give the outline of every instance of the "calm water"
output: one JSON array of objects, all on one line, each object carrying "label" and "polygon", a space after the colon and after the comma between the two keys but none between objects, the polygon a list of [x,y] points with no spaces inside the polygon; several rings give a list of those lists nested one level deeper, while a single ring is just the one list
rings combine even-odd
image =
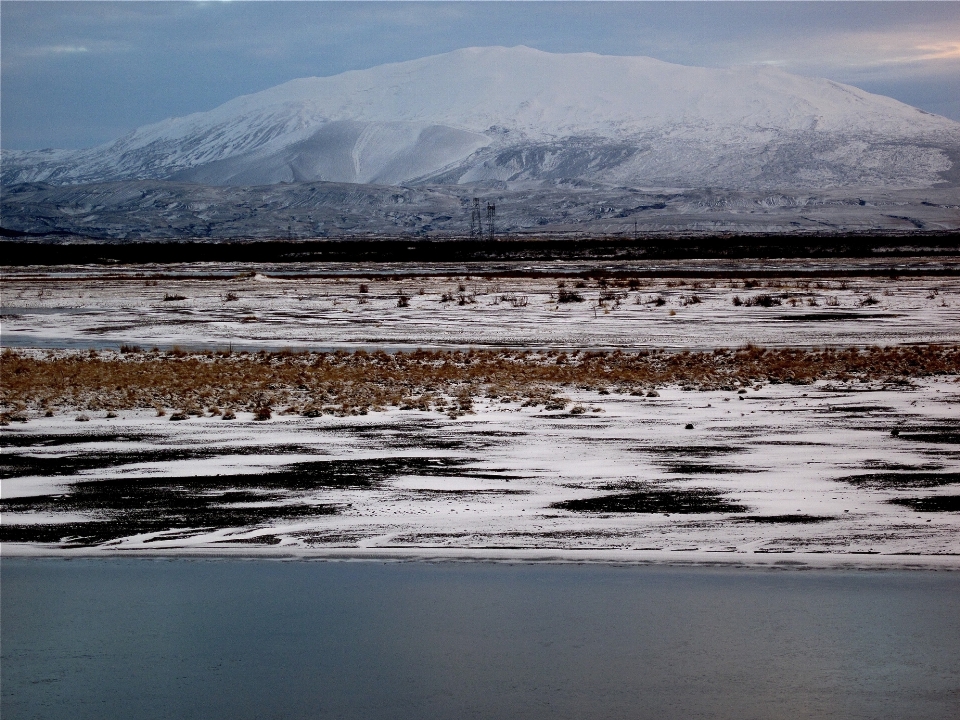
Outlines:
[{"label": "calm water", "polygon": [[406,564],[115,559],[95,560],[2,560],[2,715],[5,720],[24,718],[404,718],[960,718],[960,573],[912,572],[789,572],[625,567],[410,563]]}]

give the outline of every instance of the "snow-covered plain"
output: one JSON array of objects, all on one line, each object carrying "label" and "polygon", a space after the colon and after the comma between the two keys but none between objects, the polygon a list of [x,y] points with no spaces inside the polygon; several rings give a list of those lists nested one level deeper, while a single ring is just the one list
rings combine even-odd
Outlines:
[{"label": "snow-covered plain", "polygon": [[[32,420],[27,425],[4,429],[5,456],[60,457],[68,469],[70,460],[90,453],[112,458],[103,466],[65,475],[29,475],[3,480],[3,500],[69,493],[77,481],[127,480],[132,502],[137,502],[137,479],[176,486],[198,475],[200,493],[216,507],[238,507],[219,475],[252,494],[241,505],[256,510],[285,504],[335,507],[338,513],[256,523],[250,526],[137,531],[136,522],[103,544],[5,544],[4,554],[151,553],[279,554],[284,555],[600,559],[630,561],[957,566],[960,555],[960,517],[954,512],[925,512],[887,502],[892,499],[952,495],[960,478],[960,454],[956,449],[960,386],[950,377],[904,389],[869,389],[853,386],[766,386],[742,394],[662,388],[658,398],[606,396],[580,390],[568,394],[589,411],[580,416],[485,402],[472,414],[453,421],[434,413],[397,411],[345,418],[278,417],[263,424],[244,413],[233,422],[207,417],[176,423],[141,412],[121,412],[118,418],[95,417],[81,426],[70,416]],[[582,512],[551,508],[551,503],[635,492],[699,493],[706,490],[745,508],[745,512],[676,513]],[[270,489],[268,474],[319,461],[369,472],[370,485],[346,482],[276,493]],[[5,506],[4,524],[77,522],[77,513],[32,511],[22,513]],[[152,454],[175,449],[181,459],[150,460]]]},{"label": "snow-covered plain", "polygon": [[[179,266],[91,269],[8,269],[4,273],[2,341],[5,347],[118,348],[122,344],[166,348],[308,349],[312,350],[480,346],[515,347],[712,349],[753,344],[770,347],[960,342],[960,279],[938,273],[956,265],[956,258],[902,259],[894,261],[678,262],[617,264],[613,269],[622,274],[664,272],[660,278],[638,278],[632,289],[625,278],[601,287],[596,279],[564,278],[566,289],[581,294],[583,302],[558,303],[558,278],[506,277],[511,271],[582,272],[587,265],[511,263],[438,267],[421,276],[403,266],[298,264],[250,267]],[[773,294],[779,304],[769,307],[734,306],[733,300]],[[783,267],[796,269],[801,277],[762,278],[763,274]],[[757,271],[756,278],[710,278],[712,273]],[[836,277],[847,270],[904,277]],[[668,277],[683,272],[703,272],[703,277]],[[400,294],[408,298],[408,307],[397,307]]]},{"label": "snow-covered plain", "polygon": [[[944,376],[900,386],[873,381],[806,385],[754,385],[742,392],[661,387],[656,398],[564,387],[572,405],[557,412],[484,397],[474,403],[474,412],[455,419],[433,412],[391,410],[350,417],[278,415],[262,423],[242,411],[234,421],[202,416],[176,423],[151,411],[87,412],[90,422],[76,423],[73,412],[1,428],[4,527],[46,527],[48,542],[4,543],[3,554],[256,554],[331,557],[431,557],[812,565],[960,567],[960,516],[948,508],[960,480],[960,385],[956,376]],[[47,273],[34,268],[4,271],[2,346],[115,348],[121,343],[153,346],[345,349],[447,346],[710,349],[745,344],[798,347],[960,342],[960,280],[935,274],[890,279],[890,267],[873,277],[782,277],[744,288],[744,278],[643,278],[632,288],[627,281],[562,280],[586,298],[580,303],[557,303],[557,277],[481,277],[448,267],[433,277],[407,267],[361,267],[312,266],[260,267],[254,274],[234,275],[231,268],[65,268]],[[618,512],[615,506],[552,505],[612,496],[639,498],[655,512]],[[79,522],[101,519],[103,531],[96,541],[70,542]],[[756,308],[732,304],[762,294],[775,295],[782,305]],[[951,259],[902,261],[902,268],[951,265]],[[923,503],[945,497],[940,511]],[[182,517],[202,518],[186,528]],[[397,307],[400,292],[410,305]]]}]

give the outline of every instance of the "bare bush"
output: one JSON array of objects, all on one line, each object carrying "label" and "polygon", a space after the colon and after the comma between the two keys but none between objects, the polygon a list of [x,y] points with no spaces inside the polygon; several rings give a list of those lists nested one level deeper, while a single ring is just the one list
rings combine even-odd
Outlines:
[{"label": "bare bush", "polygon": [[780,297],[764,293],[754,296],[743,301],[743,305],[747,307],[769,307],[782,305],[782,301]]},{"label": "bare bush", "polygon": [[583,296],[579,293],[575,291],[569,291],[564,289],[560,289],[557,294],[557,303],[564,303],[583,302],[584,300]]}]

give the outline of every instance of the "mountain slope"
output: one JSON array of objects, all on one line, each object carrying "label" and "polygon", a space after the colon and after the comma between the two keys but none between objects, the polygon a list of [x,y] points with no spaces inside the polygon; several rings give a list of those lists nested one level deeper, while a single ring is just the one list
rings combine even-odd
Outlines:
[{"label": "mountain slope", "polygon": [[133,179],[169,179],[217,185],[244,185],[316,181],[389,184],[530,183],[570,179],[624,185],[718,186],[731,188],[869,186],[929,186],[943,181],[960,158],[960,124],[883,97],[827,80],[803,78],[769,68],[710,69],[674,65],[649,58],[547,53],[527,48],[475,48],[323,78],[304,78],[233,100],[213,110],[145,126],[112,143],[82,151],[3,152],[3,183],[38,182],[65,184]]}]

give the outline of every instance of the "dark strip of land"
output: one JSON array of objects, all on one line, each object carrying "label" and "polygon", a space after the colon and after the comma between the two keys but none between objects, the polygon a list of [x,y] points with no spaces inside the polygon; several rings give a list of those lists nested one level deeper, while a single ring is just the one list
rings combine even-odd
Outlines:
[{"label": "dark strip of land", "polygon": [[[960,254],[960,232],[934,233],[854,235],[725,235],[701,237],[662,237],[637,239],[574,237],[542,238],[509,237],[495,240],[481,240],[464,238],[424,239],[368,238],[357,239],[292,241],[288,240],[213,242],[208,241],[104,242],[96,239],[56,236],[33,236],[3,230],[3,264],[10,266],[38,265],[221,262],[297,263],[310,262],[436,263],[441,262],[550,261],[592,260],[610,261],[712,259],[939,257]],[[935,274],[948,275],[960,274],[958,268],[940,268]]]}]

